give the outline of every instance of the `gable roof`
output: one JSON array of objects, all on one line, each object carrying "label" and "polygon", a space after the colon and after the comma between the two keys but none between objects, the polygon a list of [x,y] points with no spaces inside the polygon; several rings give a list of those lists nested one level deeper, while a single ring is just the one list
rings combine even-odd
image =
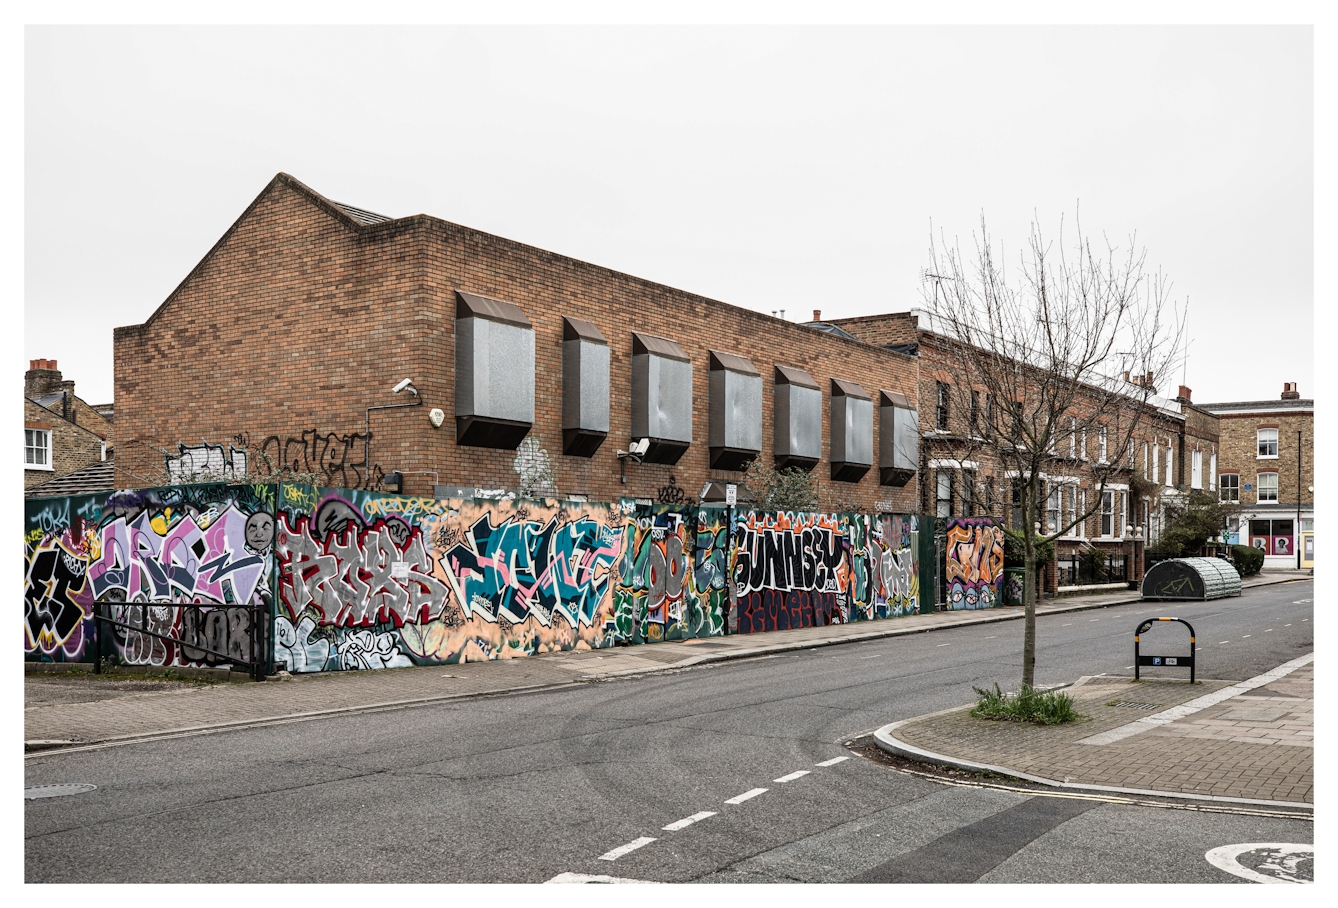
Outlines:
[{"label": "gable roof", "polygon": [[360,231],[399,220],[354,206],[332,201],[286,173],[279,172],[263,189],[201,259],[144,322],[139,325],[116,327],[114,331],[114,337],[121,332],[139,330],[153,323],[164,310],[223,247],[256,207],[279,186],[290,188],[351,230]]}]

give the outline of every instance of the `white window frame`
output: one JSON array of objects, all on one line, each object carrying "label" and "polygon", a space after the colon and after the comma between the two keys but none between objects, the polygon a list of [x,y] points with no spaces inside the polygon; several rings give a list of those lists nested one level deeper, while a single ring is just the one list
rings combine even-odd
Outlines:
[{"label": "white window frame", "polygon": [[1069,455],[1070,459],[1074,459],[1076,455],[1077,439],[1076,417],[1070,417],[1069,444]]},{"label": "white window frame", "polygon": [[1151,472],[1150,473],[1149,450],[1149,445],[1147,441],[1143,441],[1143,470],[1144,478],[1150,480]]},{"label": "white window frame", "polygon": [[[1086,489],[1078,489],[1078,512],[1085,514],[1086,510]],[[1074,535],[1079,538],[1085,538],[1086,532],[1086,516],[1075,528]]]},{"label": "white window frame", "polygon": [[1148,477],[1150,482],[1156,482],[1160,475],[1160,445],[1159,441],[1154,440],[1152,447],[1152,466],[1151,475]]},{"label": "white window frame", "polygon": [[1098,429],[1099,455],[1099,463],[1103,464],[1107,463],[1108,453],[1108,439],[1106,427],[1103,426]]},{"label": "white window frame", "polygon": [[[25,470],[54,471],[52,440],[52,431],[47,429],[29,428],[25,427],[25,441],[24,464]],[[36,452],[40,451],[45,453],[45,462],[29,462],[29,451]],[[29,444],[31,433],[31,440],[35,442],[38,438],[42,438],[42,444]]]},{"label": "white window frame", "polygon": [[[1279,455],[1279,430],[1275,428],[1261,428],[1256,430],[1256,459],[1261,460],[1278,459]],[[1265,433],[1272,433],[1271,443],[1273,451],[1271,454],[1259,453],[1260,447],[1266,443]]]},{"label": "white window frame", "polygon": [[1174,487],[1174,448],[1168,444],[1167,449],[1166,462],[1165,485],[1168,487]]},{"label": "white window frame", "polygon": [[[1236,473],[1223,473],[1220,478],[1218,488],[1219,496],[1219,500],[1225,503],[1232,503],[1239,504],[1241,490],[1240,475]],[[1228,488],[1227,484],[1220,480],[1224,480],[1228,477],[1233,477],[1235,481],[1233,488]],[[1234,491],[1234,497],[1222,497],[1228,491]]]},{"label": "white window frame", "polygon": [[1063,511],[1063,485],[1059,483],[1051,483],[1047,493],[1045,505],[1046,521],[1045,534],[1056,532],[1062,527]]},{"label": "white window frame", "polygon": [[1216,491],[1217,487],[1217,455],[1214,450],[1210,456],[1210,461],[1208,481],[1209,481],[1209,491]]},{"label": "white window frame", "polygon": [[1102,492],[1100,515],[1099,537],[1104,538],[1113,538],[1115,518],[1117,492],[1107,489]]},{"label": "white window frame", "polygon": [[1191,488],[1201,490],[1203,487],[1203,459],[1201,450],[1195,449],[1192,453],[1191,484]]},{"label": "white window frame", "polygon": [[1088,458],[1086,426],[1082,426],[1080,433],[1080,445],[1079,458],[1085,462]]},{"label": "white window frame", "polygon": [[[951,471],[941,468],[936,471],[935,492],[935,500],[936,516],[941,518],[952,516],[952,492],[953,480]],[[947,497],[943,498],[945,479],[947,487]],[[945,515],[941,513],[945,502],[948,513]]]},{"label": "white window frame", "polygon": [[[1260,504],[1279,502],[1279,487],[1278,480],[1279,474],[1275,471],[1265,471],[1256,473],[1256,481],[1255,485],[1256,497],[1256,502]],[[1263,476],[1272,476],[1272,498],[1263,498],[1264,489],[1261,480]]]}]

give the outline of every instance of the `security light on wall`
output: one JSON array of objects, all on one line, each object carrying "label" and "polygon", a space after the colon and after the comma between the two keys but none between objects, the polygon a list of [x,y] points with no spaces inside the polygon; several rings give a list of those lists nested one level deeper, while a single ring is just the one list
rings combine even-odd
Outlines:
[{"label": "security light on wall", "polygon": [[391,393],[399,393],[407,389],[415,396],[419,395],[413,384],[412,379],[406,378],[394,386]]}]

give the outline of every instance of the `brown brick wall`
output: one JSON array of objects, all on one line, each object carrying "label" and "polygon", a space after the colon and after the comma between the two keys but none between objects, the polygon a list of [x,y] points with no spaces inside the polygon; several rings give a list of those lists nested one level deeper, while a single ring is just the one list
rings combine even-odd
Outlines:
[{"label": "brown brick wall", "polygon": [[[424,216],[363,228],[342,222],[294,181],[280,177],[273,182],[176,292],[144,325],[116,329],[115,360],[118,486],[135,487],[163,478],[163,447],[239,438],[257,446],[273,436],[269,451],[308,451],[308,461],[336,467],[361,462],[365,407],[403,402],[389,388],[403,377],[413,378],[424,406],[372,413],[371,461],[385,471],[437,471],[440,483],[515,488],[514,452],[456,446],[454,416],[454,291],[458,289],[518,304],[533,323],[536,335],[536,417],[532,433],[553,456],[560,492],[603,501],[625,496],[655,499],[671,478],[693,502],[709,477],[738,481],[743,474],[708,469],[708,348],[747,356],[763,376],[763,456],[770,460],[773,362],[801,366],[815,376],[829,404],[830,377],[856,381],[875,397],[881,388],[915,398],[917,360]],[[633,330],[671,338],[691,356],[694,372],[693,444],[676,466],[627,464],[627,485],[620,484],[617,450],[630,442],[630,355]],[[561,452],[561,319],[565,314],[594,322],[612,348],[610,434],[593,458],[565,457]],[[872,509],[879,500],[905,512],[915,509],[916,483],[900,489],[878,485],[877,409],[875,405],[875,465],[859,483],[833,483],[826,456],[813,472],[823,487],[823,505]],[[434,477],[408,474],[405,492],[430,495]],[[428,410],[441,407],[448,417],[440,429],[430,427]],[[824,439],[831,414],[824,406]]]},{"label": "brown brick wall", "polygon": [[25,425],[51,429],[51,438],[53,471],[24,469],[24,489],[47,482],[101,461],[101,440],[94,432],[79,425],[72,424],[33,402],[25,399]]},{"label": "brown brick wall", "polygon": [[910,312],[898,312],[867,316],[824,320],[826,324],[834,325],[867,342],[879,346],[916,343],[918,339],[917,318]]},{"label": "brown brick wall", "polygon": [[[1307,490],[1314,484],[1314,446],[1313,411],[1303,414],[1281,411],[1273,414],[1220,415],[1220,439],[1219,473],[1235,471],[1240,474],[1241,504],[1247,506],[1257,504],[1257,473],[1262,472],[1277,472],[1279,476],[1278,504],[1295,506],[1297,502],[1297,430],[1302,431],[1301,495],[1304,506],[1312,504],[1314,495]],[[1259,459],[1257,455],[1257,430],[1261,427],[1277,427],[1279,443],[1277,459]],[[1249,491],[1243,489],[1247,482],[1254,487]]]}]

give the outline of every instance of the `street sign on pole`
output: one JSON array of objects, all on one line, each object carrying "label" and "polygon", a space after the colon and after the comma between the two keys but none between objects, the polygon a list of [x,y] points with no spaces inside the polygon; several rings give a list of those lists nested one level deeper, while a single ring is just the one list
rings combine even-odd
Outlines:
[{"label": "street sign on pole", "polygon": [[726,484],[726,505],[732,508],[737,504],[737,484]]}]

